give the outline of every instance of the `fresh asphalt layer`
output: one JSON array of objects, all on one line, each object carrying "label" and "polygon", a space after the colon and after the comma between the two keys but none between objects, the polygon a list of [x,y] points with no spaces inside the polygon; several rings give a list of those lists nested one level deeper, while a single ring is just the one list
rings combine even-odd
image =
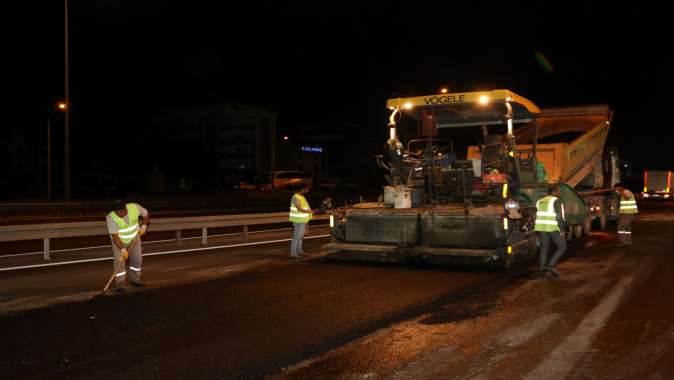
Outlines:
[{"label": "fresh asphalt layer", "polygon": [[[4,351],[0,358],[0,378],[219,378],[364,378],[423,379],[446,378],[646,378],[661,379],[674,378],[674,310],[671,306],[671,289],[674,284],[673,244],[668,237],[674,235],[674,212],[669,204],[644,205],[633,229],[635,245],[629,249],[615,248],[615,230],[594,233],[588,240],[574,242],[558,268],[563,277],[555,280],[536,276],[533,263],[505,271],[355,263],[336,261],[324,256],[325,230],[312,231],[317,238],[305,240],[305,250],[311,257],[299,260],[289,259],[287,241],[146,257],[142,268],[148,287],[132,290],[121,296],[95,297],[113,269],[109,261],[0,272],[0,306]],[[260,240],[287,240],[290,231],[275,231]],[[171,250],[170,242],[158,250]]]}]

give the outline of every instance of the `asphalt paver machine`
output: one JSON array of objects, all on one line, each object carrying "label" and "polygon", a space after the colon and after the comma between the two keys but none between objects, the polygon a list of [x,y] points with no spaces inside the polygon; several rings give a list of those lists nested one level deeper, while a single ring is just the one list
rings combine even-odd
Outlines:
[{"label": "asphalt paver machine", "polygon": [[[384,154],[376,157],[379,166],[384,169],[387,183],[378,202],[362,203],[336,210],[330,219],[332,242],[326,246],[333,258],[355,260],[400,262],[421,261],[440,264],[479,264],[506,268],[516,262],[530,258],[536,252],[536,237],[533,231],[536,201],[546,194],[549,185],[544,165],[536,160],[536,143],[530,147],[531,154],[522,154],[522,147],[517,146],[515,132],[518,126],[535,125],[541,110],[532,102],[508,90],[489,91],[432,95],[388,100],[387,107],[391,112],[389,120],[389,138],[385,145]],[[587,205],[571,186],[560,183],[568,221],[580,225],[588,216]],[[466,149],[464,157],[457,157],[451,135],[464,131],[468,128],[477,129],[480,145]],[[399,140],[399,129],[416,127],[420,134],[404,143]]]}]

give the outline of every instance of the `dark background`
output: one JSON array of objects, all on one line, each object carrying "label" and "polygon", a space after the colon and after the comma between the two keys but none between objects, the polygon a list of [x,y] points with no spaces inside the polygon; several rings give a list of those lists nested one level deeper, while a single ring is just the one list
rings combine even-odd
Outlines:
[{"label": "dark background", "polygon": [[[73,185],[86,180],[82,174],[88,162],[97,161],[105,172],[121,176],[120,157],[137,154],[151,161],[162,161],[169,155],[178,155],[185,164],[198,166],[202,159],[198,152],[164,144],[153,137],[153,120],[159,110],[221,101],[264,106],[278,113],[279,136],[296,133],[299,126],[322,120],[360,125],[359,133],[344,143],[361,144],[365,157],[332,157],[357,164],[380,152],[387,135],[385,102],[388,97],[435,93],[443,85],[453,92],[507,88],[534,101],[539,107],[607,103],[616,111],[609,140],[634,167],[633,184],[638,187],[641,169],[673,169],[669,92],[673,84],[674,51],[669,14],[660,5],[645,2],[622,5],[615,2],[451,2],[388,1],[336,2],[272,1],[236,2],[133,0],[70,0],[71,90],[71,156]],[[28,149],[44,147],[47,114],[51,112],[53,125],[62,125],[62,116],[52,106],[63,97],[63,1],[12,1],[4,5],[3,59],[2,82],[5,95],[0,140],[8,158],[3,168],[21,166],[20,177],[4,176],[0,199],[32,198],[45,195],[36,189],[44,176],[40,168],[11,159],[12,140],[5,136],[19,133]],[[61,181],[62,135],[54,128],[54,187]],[[368,178],[380,177],[382,173],[365,173]]]}]

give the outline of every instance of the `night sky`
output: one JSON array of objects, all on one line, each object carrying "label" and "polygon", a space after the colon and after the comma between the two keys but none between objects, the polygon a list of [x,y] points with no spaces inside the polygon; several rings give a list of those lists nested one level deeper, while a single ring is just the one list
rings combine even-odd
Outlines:
[{"label": "night sky", "polygon": [[[381,136],[383,142],[387,133],[385,101],[389,97],[433,93],[444,86],[455,92],[507,88],[530,99],[541,107],[607,103],[616,111],[609,139],[638,170],[644,167],[674,169],[670,148],[674,135],[670,126],[670,92],[674,84],[674,47],[669,14],[652,1],[619,5],[614,2],[488,2],[379,1],[293,2],[269,1],[241,2],[133,0],[70,0],[72,149],[73,168],[107,150],[123,150],[125,135],[140,134],[152,145],[144,129],[158,111],[177,107],[222,101],[261,105],[279,113],[279,131],[292,134],[296,125],[321,120],[362,125],[362,136]],[[39,141],[51,104],[63,98],[63,3],[58,1],[15,1],[5,5],[3,43],[3,89],[8,98],[3,115],[3,134],[12,129],[24,131]],[[373,155],[382,147],[372,146]],[[189,159],[199,160],[197,151]]]}]

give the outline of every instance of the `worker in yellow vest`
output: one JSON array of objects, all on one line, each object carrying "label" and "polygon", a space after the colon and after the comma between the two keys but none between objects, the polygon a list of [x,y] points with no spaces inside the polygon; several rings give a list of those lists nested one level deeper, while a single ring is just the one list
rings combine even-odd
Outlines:
[{"label": "worker in yellow vest", "polygon": [[631,227],[634,218],[638,211],[636,199],[633,193],[624,187],[621,183],[614,184],[614,189],[620,196],[619,218],[617,230],[619,239],[619,246],[624,246],[631,245],[631,238],[632,234]]},{"label": "worker in yellow vest", "polygon": [[[538,200],[536,204],[537,211],[534,229],[538,234],[540,245],[540,264],[539,269],[541,273],[547,276],[554,276],[558,277],[560,275],[554,268],[557,263],[566,250],[566,241],[561,233],[565,228],[565,223],[564,206],[560,198],[560,191],[557,186],[553,186],[548,189],[548,195]],[[556,245],[556,250],[550,261],[547,260],[549,247],[551,241]]]},{"label": "worker in yellow vest", "polygon": [[313,212],[310,207],[308,202],[304,196],[310,191],[310,185],[303,185],[303,187],[296,193],[292,197],[290,205],[289,221],[293,223],[294,230],[290,250],[290,256],[294,258],[298,258],[305,255],[302,249],[302,240],[307,230],[307,226],[312,217]]},{"label": "worker in yellow vest", "polygon": [[120,292],[125,291],[127,274],[131,285],[138,287],[145,286],[145,282],[141,280],[141,276],[142,254],[140,236],[146,233],[150,219],[149,213],[146,209],[135,203],[125,203],[119,201],[115,201],[114,208],[106,217],[108,231],[112,241],[113,259],[113,266],[116,270],[115,279],[115,291]]}]

